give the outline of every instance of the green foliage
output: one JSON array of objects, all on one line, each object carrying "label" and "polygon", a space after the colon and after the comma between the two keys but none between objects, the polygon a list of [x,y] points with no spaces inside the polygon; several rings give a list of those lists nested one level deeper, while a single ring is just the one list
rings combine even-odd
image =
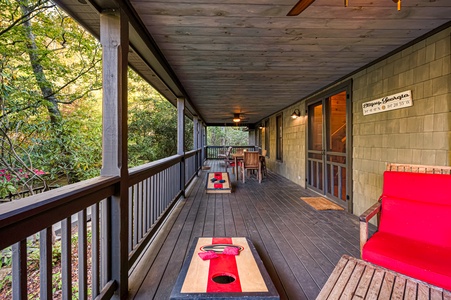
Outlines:
[{"label": "green foliage", "polygon": [[[16,176],[9,180],[0,179],[0,197],[25,190],[32,190],[36,184],[43,186],[71,183],[98,176],[101,168],[101,148],[102,136],[100,88],[101,88],[101,46],[91,35],[48,0],[9,0],[0,2],[0,170],[4,169],[12,174],[14,170],[22,169],[31,171],[37,169],[45,171],[46,176],[36,176],[34,181],[25,181]],[[175,154],[177,149],[177,117],[175,107],[160,95],[134,72],[129,71],[129,150],[130,166],[134,166],[166,157]],[[187,118],[185,150],[190,151],[193,146],[192,134],[193,128],[192,121]]]},{"label": "green foliage", "polygon": [[249,136],[248,132],[242,130],[245,127],[207,127],[207,144],[211,146],[245,146],[249,145]]},{"label": "green foliage", "polygon": [[134,166],[153,161],[172,155],[176,154],[177,148],[177,112],[175,107],[169,102],[151,90],[149,88],[147,95],[151,96],[135,98],[129,110],[129,162],[130,166]]},{"label": "green foliage", "polygon": [[[146,83],[135,73],[131,71],[129,73],[129,135],[128,139],[129,163],[130,167],[139,165],[177,154],[177,110],[175,106],[165,99],[150,86]],[[189,118],[185,117],[185,151],[193,150],[193,123]]]},{"label": "green foliage", "polygon": [[9,180],[5,177],[0,177],[0,198],[6,198],[9,194],[13,194],[17,192],[17,189],[14,183]]},{"label": "green foliage", "polygon": [[[101,156],[101,119],[98,98],[94,92],[101,88],[101,45],[73,20],[66,15],[51,2],[44,0],[31,0],[29,1],[1,1],[0,6],[0,91],[0,148],[1,154],[0,169],[6,169],[11,172],[15,169],[44,169],[54,179],[64,176],[69,183],[99,175]],[[31,185],[20,182],[0,182],[0,196],[4,196],[13,184],[16,191],[33,189]],[[51,119],[55,112],[61,117],[57,119]]]}]

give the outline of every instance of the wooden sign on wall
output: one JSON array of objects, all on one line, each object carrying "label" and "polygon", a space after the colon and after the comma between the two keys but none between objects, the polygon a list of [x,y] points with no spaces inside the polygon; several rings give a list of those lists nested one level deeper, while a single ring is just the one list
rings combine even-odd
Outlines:
[{"label": "wooden sign on wall", "polygon": [[368,115],[382,112],[392,110],[413,106],[413,102],[411,93],[411,89],[407,91],[388,96],[383,97],[378,99],[363,103],[362,105],[363,111],[363,115]]}]

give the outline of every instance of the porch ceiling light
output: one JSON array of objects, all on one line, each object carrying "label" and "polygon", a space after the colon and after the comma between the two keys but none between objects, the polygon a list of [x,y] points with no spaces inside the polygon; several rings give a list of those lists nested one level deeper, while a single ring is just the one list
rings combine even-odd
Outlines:
[{"label": "porch ceiling light", "polygon": [[300,117],[301,114],[300,113],[299,109],[295,109],[291,116],[292,119],[296,119],[296,118]]},{"label": "porch ceiling light", "polygon": [[240,114],[239,113],[235,113],[234,115],[233,122],[237,123],[241,121]]}]

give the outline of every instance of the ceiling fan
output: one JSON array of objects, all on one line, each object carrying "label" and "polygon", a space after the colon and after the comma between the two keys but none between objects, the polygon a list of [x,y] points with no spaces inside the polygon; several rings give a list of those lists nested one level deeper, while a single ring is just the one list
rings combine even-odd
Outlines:
[{"label": "ceiling fan", "polygon": [[296,16],[298,15],[313,3],[316,0],[299,0],[288,13],[287,16]]},{"label": "ceiling fan", "polygon": [[[298,15],[311,5],[315,0],[299,0],[288,13],[287,16],[296,16]],[[398,5],[397,6],[398,12],[401,8],[401,0],[391,0]],[[348,0],[344,0],[344,6],[347,7],[348,5]]]}]

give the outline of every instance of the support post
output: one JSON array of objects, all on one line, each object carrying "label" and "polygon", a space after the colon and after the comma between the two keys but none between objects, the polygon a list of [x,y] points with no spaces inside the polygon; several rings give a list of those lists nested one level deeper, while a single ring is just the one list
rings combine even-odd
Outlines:
[{"label": "support post", "polygon": [[199,119],[197,116],[193,116],[193,150],[196,150],[195,159],[195,164],[197,177],[199,175],[198,171],[200,167],[200,161],[201,161],[199,152],[197,151],[199,148],[199,144],[198,146],[199,140]]},{"label": "support post", "polygon": [[205,124],[204,123],[203,130],[203,134],[202,138],[203,144],[203,159],[206,160],[207,160],[207,148],[204,146],[207,146],[207,128]]},{"label": "support post", "polygon": [[126,299],[128,291],[128,185],[127,120],[127,83],[129,38],[128,34],[129,30],[128,18],[124,12],[118,9],[107,10],[100,13],[100,40],[102,45],[103,91],[103,132],[102,165],[101,176],[117,176],[121,179],[118,184],[117,193],[105,202],[105,207],[109,214],[110,226],[109,235],[101,238],[110,241],[105,244],[106,248],[101,250],[104,263],[102,275],[107,277],[102,280],[106,282],[113,280],[117,282],[118,288],[115,292],[114,299]]},{"label": "support post", "polygon": [[183,156],[180,167],[180,189],[182,193],[183,197],[185,197],[185,184],[186,180],[185,175],[185,159],[184,157],[185,153],[184,149],[185,139],[185,122],[184,118],[185,112],[185,98],[177,98],[177,154]]}]

